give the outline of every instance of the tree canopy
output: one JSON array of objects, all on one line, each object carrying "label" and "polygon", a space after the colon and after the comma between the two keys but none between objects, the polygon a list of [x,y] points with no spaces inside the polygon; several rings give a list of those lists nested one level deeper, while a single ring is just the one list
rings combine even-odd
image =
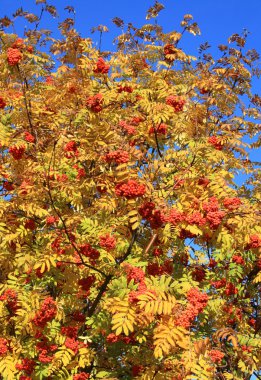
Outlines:
[{"label": "tree canopy", "polygon": [[[249,157],[249,149],[260,149],[260,97],[251,91],[253,77],[260,74],[257,51],[246,48],[246,34],[230,36],[227,45],[219,45],[216,59],[209,53],[207,44],[200,46],[199,57],[191,56],[181,48],[183,33],[199,34],[200,30],[190,14],[185,15],[179,30],[166,33],[155,20],[164,6],[157,2],[147,12],[147,24],[139,28],[116,17],[113,21],[121,32],[117,38],[115,51],[103,51],[89,38],[84,38],[74,29],[74,7],[67,7],[69,17],[58,24],[60,37],[55,39],[49,30],[41,29],[41,17],[19,9],[13,16],[0,19],[0,152],[1,156],[0,249],[0,376],[2,380],[57,379],[118,379],[171,380],[248,379],[261,368],[261,253],[260,168]],[[10,32],[10,28],[21,16],[32,26],[21,36]],[[37,0],[41,11],[56,15],[56,9],[42,0]],[[108,28],[100,25],[92,30],[101,36]],[[238,183],[238,174],[245,175],[246,180],[242,185]]]}]

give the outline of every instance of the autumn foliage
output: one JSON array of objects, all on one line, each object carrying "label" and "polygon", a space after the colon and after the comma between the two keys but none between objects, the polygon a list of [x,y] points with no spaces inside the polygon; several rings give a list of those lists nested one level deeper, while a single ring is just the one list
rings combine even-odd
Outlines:
[{"label": "autumn foliage", "polygon": [[[248,154],[250,149],[260,148],[260,96],[251,93],[252,78],[259,75],[257,51],[245,49],[246,35],[233,35],[226,45],[220,45],[215,58],[211,56],[206,45],[200,47],[199,57],[190,56],[181,48],[183,32],[199,34],[199,28],[190,15],[185,15],[180,30],[167,33],[153,20],[164,7],[157,2],[147,12],[148,23],[139,29],[116,17],[113,22],[124,31],[116,39],[116,51],[108,52],[78,34],[70,17],[59,23],[60,39],[54,39],[41,25],[41,18],[18,9],[12,20],[7,17],[1,19],[0,44],[0,152],[1,156],[0,249],[0,376],[2,380],[57,379],[122,379],[171,380],[248,379],[261,368],[261,251],[260,172]],[[12,33],[9,28],[18,17],[24,17],[31,26],[22,38]],[[38,0],[40,9],[56,17],[56,8]],[[94,31],[102,35],[108,29],[100,24]],[[238,173],[246,178],[242,186],[238,180]],[[74,14],[73,7],[67,7],[70,16]]]}]

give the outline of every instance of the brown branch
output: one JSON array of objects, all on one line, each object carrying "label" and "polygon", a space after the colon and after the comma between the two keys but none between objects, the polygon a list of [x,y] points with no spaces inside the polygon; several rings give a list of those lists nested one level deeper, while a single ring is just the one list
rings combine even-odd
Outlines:
[{"label": "brown branch", "polygon": [[30,100],[28,104],[27,96],[25,88],[26,85],[27,90],[29,88],[28,83],[26,79],[27,78],[23,78],[21,73],[19,65],[17,63],[17,66],[18,72],[23,83],[24,80],[25,86],[23,85],[22,84],[22,89],[24,98],[24,102],[26,110],[27,117],[30,127],[30,132],[33,132],[34,128],[33,126],[31,113],[30,108]]},{"label": "brown branch", "polygon": [[[103,295],[103,294],[106,290],[108,285],[113,278],[113,275],[107,275],[105,280],[101,286],[100,290],[97,295],[91,306],[88,310],[87,314],[90,318],[93,315]],[[117,260],[116,261],[119,266],[129,255],[130,255],[134,244],[137,238],[138,234],[138,229],[136,229],[133,234],[132,237],[131,241],[127,250],[124,256],[123,256]]]},{"label": "brown branch", "polygon": [[161,159],[163,157],[162,153],[161,153],[158,140],[157,133],[155,126],[152,128],[154,128],[154,132],[156,145],[158,153]]},{"label": "brown branch", "polygon": [[108,275],[102,285],[98,293],[98,294],[92,304],[90,308],[89,308],[87,313],[88,317],[91,317],[94,313],[103,295],[103,294],[106,290],[108,285],[113,277],[113,275]]},{"label": "brown branch", "polygon": [[[49,196],[52,208],[62,223],[64,230],[68,240],[79,256],[82,264],[90,269],[97,272],[102,275],[102,276],[107,278],[107,275],[99,269],[85,262],[81,253],[78,248],[72,240],[70,236],[70,234],[67,228],[65,221],[62,216],[60,212],[56,207],[54,201],[50,188],[50,165],[52,164],[49,164],[48,172],[46,180],[47,186],[47,192]],[[55,142],[50,162],[52,161],[52,157],[55,151],[56,142]]]},{"label": "brown branch", "polygon": [[126,260],[126,259],[131,253],[134,243],[135,243],[138,236],[138,229],[136,229],[133,234],[132,237],[131,241],[127,250],[125,254],[120,258],[119,258],[116,260],[118,264],[120,264],[124,261]]},{"label": "brown branch", "polygon": [[158,233],[154,234],[153,235],[144,252],[146,255],[155,241],[158,235],[156,234]]}]

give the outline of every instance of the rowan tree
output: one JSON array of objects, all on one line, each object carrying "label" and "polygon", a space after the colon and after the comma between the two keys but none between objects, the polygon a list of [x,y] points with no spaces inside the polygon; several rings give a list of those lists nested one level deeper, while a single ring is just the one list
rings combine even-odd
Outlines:
[{"label": "rowan tree", "polygon": [[[1,158],[0,247],[1,278],[0,313],[0,371],[2,380],[57,379],[192,379],[249,379],[254,372],[258,375],[261,361],[261,321],[260,288],[261,278],[260,173],[255,162],[249,160],[249,149],[260,148],[260,96],[251,93],[253,77],[261,74],[257,66],[258,53],[245,47],[246,35],[233,34],[226,45],[220,45],[216,60],[209,54],[207,44],[200,47],[200,55],[196,58],[181,49],[184,32],[196,35],[201,32],[191,15],[185,15],[180,30],[167,33],[154,20],[164,7],[157,2],[147,12],[147,24],[139,28],[116,17],[113,21],[121,30],[115,51],[103,51],[89,38],[84,38],[74,29],[73,7],[67,7],[70,16],[59,24],[60,37],[55,39],[48,30],[41,29],[41,17],[19,9],[12,19],[2,18],[0,65]],[[10,26],[23,16],[31,26],[22,37],[10,32]],[[56,10],[43,0],[36,0],[41,10],[55,16]],[[247,175],[247,180],[240,186],[237,180],[238,173]],[[100,24],[94,31],[102,34],[108,29]]]}]

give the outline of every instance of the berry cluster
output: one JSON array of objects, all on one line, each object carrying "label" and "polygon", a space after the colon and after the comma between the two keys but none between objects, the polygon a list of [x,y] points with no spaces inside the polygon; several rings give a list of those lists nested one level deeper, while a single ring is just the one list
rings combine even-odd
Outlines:
[{"label": "berry cluster", "polygon": [[86,106],[92,110],[93,112],[98,113],[102,110],[103,96],[101,93],[99,93],[93,96],[88,97],[86,101]]},{"label": "berry cluster", "polygon": [[60,234],[59,236],[55,238],[55,239],[51,244],[51,248],[59,255],[61,255],[65,253],[65,249],[63,248],[61,248],[62,238]]},{"label": "berry cluster", "polygon": [[112,236],[108,234],[99,237],[99,242],[100,246],[109,252],[110,251],[114,249],[116,245],[116,239]]},{"label": "berry cluster", "polygon": [[173,108],[175,112],[179,112],[183,111],[184,106],[186,102],[184,98],[180,96],[177,96],[171,95],[166,98],[166,104],[172,107],[174,107]]},{"label": "berry cluster", "polygon": [[46,218],[46,225],[49,226],[50,226],[58,222],[59,220],[59,218],[55,216],[49,216],[47,217]]},{"label": "berry cluster", "polygon": [[6,103],[2,97],[0,97],[0,109],[4,109],[6,105]]},{"label": "berry cluster", "polygon": [[86,373],[82,372],[73,376],[73,380],[85,380],[89,379],[90,375]]},{"label": "berry cluster", "polygon": [[77,144],[76,142],[72,140],[73,141],[69,141],[64,147],[64,151],[69,152],[76,152],[77,150]]},{"label": "berry cluster", "polygon": [[128,336],[121,335],[117,335],[114,333],[110,333],[106,338],[106,342],[108,343],[125,342],[123,343],[128,344],[135,343],[134,333],[133,335],[133,333]]},{"label": "berry cluster", "polygon": [[197,316],[197,312],[196,311],[192,305],[188,305],[186,309],[180,313],[176,320],[176,324],[184,328],[189,328],[196,317]]},{"label": "berry cluster", "polygon": [[139,300],[139,296],[147,292],[148,290],[146,285],[144,281],[142,279],[139,283],[138,288],[137,290],[134,290],[129,293],[128,298],[128,299],[130,303],[137,303]]},{"label": "berry cluster", "polygon": [[61,329],[61,333],[66,336],[70,338],[76,338],[77,336],[78,331],[78,327],[74,326],[63,326]]},{"label": "berry cluster", "polygon": [[223,149],[223,145],[220,140],[217,136],[212,136],[208,138],[208,143],[212,145],[213,145],[216,150],[221,150]]},{"label": "berry cluster", "polygon": [[35,141],[35,137],[27,131],[25,131],[24,136],[25,141],[27,141],[29,143],[34,143]]},{"label": "berry cluster", "polygon": [[141,184],[134,180],[129,180],[128,182],[124,183],[125,182],[117,184],[115,188],[115,192],[117,196],[122,196],[128,199],[132,199],[134,198],[143,196],[146,192],[146,186],[143,184]]},{"label": "berry cluster", "polygon": [[208,202],[204,202],[203,205],[203,210],[207,212],[211,212],[219,210],[219,204],[217,198],[213,196],[208,199]]},{"label": "berry cluster", "polygon": [[187,216],[186,215],[186,220],[188,223],[189,224],[194,224],[198,226],[202,226],[206,224],[206,218],[203,217],[200,212],[196,211],[191,214]]},{"label": "berry cluster", "polygon": [[19,49],[15,48],[8,48],[7,51],[7,61],[10,66],[14,66],[16,65],[22,60],[23,56],[23,55]]},{"label": "berry cluster", "polygon": [[119,86],[117,90],[119,92],[117,93],[128,92],[126,93],[131,93],[133,92],[133,88],[130,86],[126,85],[123,85]]},{"label": "berry cluster", "polygon": [[56,180],[60,183],[66,182],[68,180],[68,176],[67,175],[63,173],[64,174],[59,175],[61,174],[57,174],[56,176]]},{"label": "berry cluster", "polygon": [[176,225],[181,222],[185,220],[185,215],[180,211],[175,208],[172,208],[169,212],[167,216],[165,217],[165,221],[169,223],[170,223],[175,226]]},{"label": "berry cluster", "polygon": [[99,57],[97,62],[96,64],[96,68],[92,71],[95,73],[100,74],[98,73],[103,74],[107,74],[109,72],[110,68],[110,66],[106,64],[103,58],[101,57]]},{"label": "berry cluster", "polygon": [[141,117],[139,116],[134,116],[130,121],[130,123],[137,126],[137,124],[138,126],[140,122],[144,121],[145,120]]},{"label": "berry cluster", "polygon": [[155,130],[157,134],[159,134],[166,135],[168,126],[166,124],[162,123],[160,124],[155,128],[154,127],[150,127],[149,132],[149,134],[154,134]]},{"label": "berry cluster", "polygon": [[245,261],[241,255],[233,255],[232,260],[232,262],[236,263],[240,265],[245,265]]},{"label": "berry cluster", "polygon": [[8,351],[8,342],[5,338],[1,338],[0,336],[0,356],[1,356],[5,355]]},{"label": "berry cluster", "polygon": [[51,76],[47,76],[45,79],[45,83],[49,85],[53,85],[54,83],[54,78]]},{"label": "berry cluster", "polygon": [[224,211],[219,210],[219,205],[218,201],[216,197],[212,197],[210,198],[209,198],[208,202],[203,203],[203,208],[206,213],[206,218],[210,226],[210,228],[215,229],[219,226],[226,214]]},{"label": "berry cluster", "polygon": [[234,198],[225,198],[223,201],[224,207],[229,210],[232,211],[237,209],[242,203],[240,199],[236,197],[232,197]]},{"label": "berry cluster", "polygon": [[80,342],[74,338],[67,337],[64,343],[65,346],[71,350],[76,354],[78,353],[79,349],[79,344]]},{"label": "berry cluster", "polygon": [[124,267],[125,271],[127,275],[127,281],[129,282],[132,280],[134,280],[134,283],[139,283],[144,281],[145,275],[144,271],[140,268],[139,267],[135,267],[129,264],[126,264]]},{"label": "berry cluster", "polygon": [[127,163],[129,160],[129,155],[127,151],[121,150],[120,149],[115,151],[107,153],[103,158],[107,163],[115,162],[115,163],[119,164],[123,163]]},{"label": "berry cluster", "polygon": [[187,295],[187,299],[192,306],[196,309],[198,313],[202,312],[203,310],[206,306],[208,302],[208,298],[207,294],[202,293],[196,288],[192,288],[188,291]]},{"label": "berry cluster", "polygon": [[152,214],[154,209],[155,209],[155,204],[152,202],[144,202],[139,209],[139,212],[142,217],[147,220],[151,217]]},{"label": "berry cluster", "polygon": [[18,309],[19,308],[17,304],[18,298],[17,293],[15,290],[11,289],[6,289],[2,295],[0,297],[0,301],[4,301],[6,302],[6,306],[9,311],[11,314],[15,314]]},{"label": "berry cluster", "polygon": [[23,157],[25,150],[25,146],[12,146],[9,148],[9,152],[15,160],[19,160]]},{"label": "berry cluster", "polygon": [[165,218],[163,214],[160,210],[155,210],[155,204],[152,202],[146,202],[139,208],[138,212],[139,210],[140,215],[150,223],[151,228],[156,229],[160,228],[163,224],[165,222]]},{"label": "berry cluster", "polygon": [[160,265],[157,263],[149,263],[147,267],[147,271],[149,275],[156,276],[157,276],[165,274],[172,274],[173,270],[173,264],[171,260],[167,260],[161,265]]},{"label": "berry cluster", "polygon": [[31,375],[34,370],[35,366],[36,366],[36,362],[32,359],[27,358],[23,358],[21,363],[16,364],[16,369],[18,369],[20,371],[24,371],[26,374]]},{"label": "berry cluster", "polygon": [[208,297],[207,294],[204,294],[200,292],[197,288],[191,288],[187,294],[187,299],[189,303],[185,310],[177,317],[176,321],[177,325],[181,326],[185,328],[189,328],[191,324],[198,315],[200,313],[201,313],[206,306],[208,301]]},{"label": "berry cluster", "polygon": [[217,289],[218,289],[222,288],[226,286],[226,279],[224,278],[221,279],[216,281],[212,281],[211,284]]},{"label": "berry cluster", "polygon": [[39,327],[44,328],[47,323],[48,322],[52,320],[56,316],[57,312],[57,307],[56,303],[53,299],[52,297],[47,297],[42,304],[40,309],[36,314],[32,321],[35,325]]},{"label": "berry cluster", "polygon": [[76,142],[72,140],[73,141],[69,141],[64,147],[64,151],[67,152],[65,156],[68,158],[71,158],[75,156],[78,156],[79,153],[77,148],[77,144]]},{"label": "berry cluster", "polygon": [[83,279],[78,280],[78,285],[80,285],[82,289],[82,290],[86,291],[90,291],[89,290],[95,281],[96,279],[94,275],[91,275],[85,278],[81,278]]},{"label": "berry cluster", "polygon": [[212,362],[214,363],[221,364],[223,357],[224,359],[225,354],[222,352],[218,350],[212,350],[209,352],[209,356]]},{"label": "berry cluster", "polygon": [[211,229],[215,229],[218,228],[218,227],[222,221],[222,220],[226,214],[225,212],[221,211],[212,211],[214,212],[209,212],[206,217],[209,223]]},{"label": "berry cluster", "polygon": [[115,343],[121,340],[121,338],[118,334],[118,336],[114,333],[110,333],[106,338],[106,342],[109,343]]},{"label": "berry cluster", "polygon": [[206,272],[204,268],[200,267],[196,267],[193,271],[192,273],[192,277],[195,281],[200,282],[204,280],[206,276]]},{"label": "berry cluster", "polygon": [[250,236],[250,240],[249,242],[245,248],[247,250],[252,249],[256,249],[261,247],[261,239],[258,235],[254,234],[256,235],[252,235]]},{"label": "berry cluster", "polygon": [[37,343],[36,346],[36,348],[39,353],[38,360],[42,363],[49,363],[53,360],[54,356],[55,355],[51,355],[51,351],[52,352],[56,351],[58,347],[54,344],[52,345],[48,345],[47,341],[48,340],[44,337],[42,341]]},{"label": "berry cluster", "polygon": [[119,126],[129,135],[135,135],[136,131],[136,128],[132,125],[127,123],[127,122],[123,120],[119,122]]},{"label": "berry cluster", "polygon": [[229,281],[226,285],[225,291],[224,292],[227,296],[234,295],[238,293],[238,289],[231,283]]},{"label": "berry cluster", "polygon": [[95,260],[99,258],[100,256],[100,255],[99,251],[95,249],[88,243],[85,244],[81,245],[80,246],[80,253],[86,257],[90,258],[91,260]]},{"label": "berry cluster", "polygon": [[81,179],[86,177],[86,173],[85,169],[80,167],[77,164],[73,166],[77,171],[77,174],[76,179],[80,180]]},{"label": "berry cluster", "polygon": [[241,347],[242,351],[248,352],[251,353],[253,349],[252,348],[251,346],[243,345]]}]

